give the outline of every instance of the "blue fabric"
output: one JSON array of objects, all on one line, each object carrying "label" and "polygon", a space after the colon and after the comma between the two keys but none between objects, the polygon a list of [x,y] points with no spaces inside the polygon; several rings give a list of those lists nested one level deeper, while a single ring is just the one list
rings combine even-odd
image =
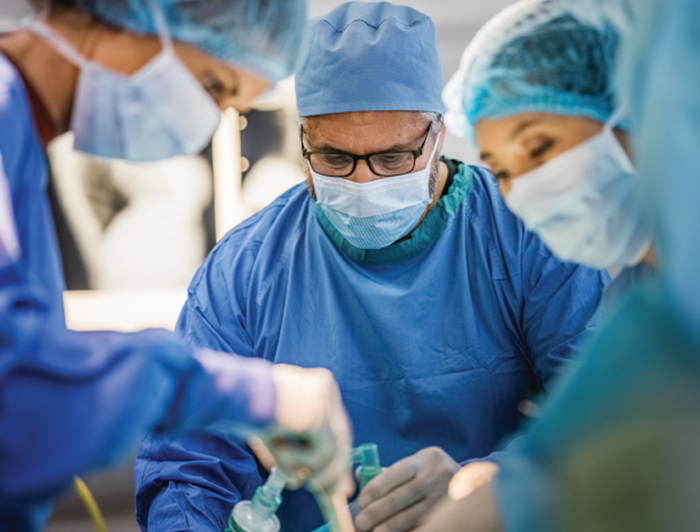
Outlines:
[{"label": "blue fabric", "polygon": [[312,19],[307,26],[308,41],[302,50],[300,63],[295,75],[297,104],[299,117],[359,111],[385,111],[394,110],[423,111],[444,114],[444,105],[441,97],[443,78],[434,25],[429,17],[409,7],[394,5],[388,2],[346,2],[326,15]]},{"label": "blue fabric", "polygon": [[645,280],[652,278],[654,274],[654,268],[644,262],[640,262],[636,266],[625,268],[606,286],[603,298],[603,302],[605,314],[611,314],[617,307],[627,294],[643,284]]},{"label": "blue fabric", "polygon": [[[194,46],[215,58],[256,73],[275,82],[293,73],[303,39],[303,30],[306,17],[306,2],[302,0],[229,0],[222,2],[202,2],[187,0],[152,0],[164,13],[170,32],[174,38]],[[77,0],[76,4],[85,11],[116,26],[142,33],[157,34],[150,0]]]},{"label": "blue fabric", "polygon": [[[355,443],[376,442],[385,467],[432,444],[441,447],[458,461],[487,456],[519,423],[518,403],[545,390],[561,362],[578,352],[598,319],[597,310],[608,274],[559,261],[505,207],[493,177],[486,170],[462,166],[451,188],[428,215],[435,214],[431,240],[421,240],[419,247],[405,246],[392,256],[390,247],[352,258],[326,234],[304,184],[298,185],[224,237],[196,274],[177,327],[188,343],[305,367],[324,366],[335,374],[354,427]],[[248,499],[259,480],[250,457],[226,437],[146,438],[136,465],[137,517],[142,528],[154,532],[188,529],[219,531],[240,495]],[[309,532],[324,523],[308,491],[286,493],[278,514],[285,532]],[[463,197],[453,208],[452,197]]]},{"label": "blue fabric", "polygon": [[[498,503],[508,532],[540,532],[600,530],[697,530],[697,461],[694,452],[698,444],[697,413],[700,406],[700,345],[694,339],[695,331],[685,325],[685,318],[665,292],[657,287],[647,287],[628,296],[591,347],[584,360],[560,384],[547,403],[541,417],[532,423],[525,438],[499,460],[501,470],[497,479]],[[684,470],[696,476],[685,486]],[[687,517],[695,515],[694,526],[688,526]],[[693,497],[692,506],[688,506],[687,497]]]},{"label": "blue fabric", "polygon": [[142,435],[151,428],[172,429],[205,427],[220,415],[241,423],[264,424],[267,420],[246,417],[253,388],[272,394],[268,370],[267,385],[245,372],[251,362],[239,360],[243,385],[236,393],[218,394],[211,378],[171,332],[151,331],[136,334],[100,333],[79,333],[66,330],[63,317],[60,259],[45,190],[47,178],[45,153],[34,129],[33,119],[24,87],[17,72],[0,53],[0,153],[4,165],[0,177],[9,184],[21,252],[20,259],[0,267],[0,530],[31,532],[42,528],[49,514],[51,501],[77,476],[99,467],[113,465],[126,458]]},{"label": "blue fabric", "polygon": [[623,99],[629,102],[640,178],[656,223],[655,254],[659,263],[658,281],[646,281],[644,287],[628,297],[591,348],[581,365],[551,398],[543,415],[531,427],[521,449],[502,461],[497,492],[509,532],[573,531],[572,522],[585,515],[586,521],[577,523],[581,530],[699,530],[700,520],[697,510],[698,477],[698,412],[700,408],[700,284],[697,273],[700,251],[696,235],[700,229],[700,184],[696,178],[700,168],[697,146],[700,141],[700,96],[694,88],[700,80],[700,35],[697,31],[700,4],[684,0],[654,0],[640,4],[641,13],[621,60]]},{"label": "blue fabric", "polygon": [[700,123],[697,119],[700,108],[700,99],[692,87],[700,81],[700,66],[697,60],[700,49],[700,37],[693,29],[693,22],[700,17],[700,5],[691,1],[674,0],[667,3],[654,0],[646,4],[632,41],[624,48],[622,86],[626,87],[625,99],[630,102],[632,124],[634,128],[641,182],[654,221],[660,271],[670,291],[700,339],[700,279],[697,274],[697,266],[700,262],[700,247],[694,245],[696,232],[700,225],[700,211],[697,207],[700,196],[700,183],[690,177],[700,166],[700,154],[695,147],[700,137]]}]

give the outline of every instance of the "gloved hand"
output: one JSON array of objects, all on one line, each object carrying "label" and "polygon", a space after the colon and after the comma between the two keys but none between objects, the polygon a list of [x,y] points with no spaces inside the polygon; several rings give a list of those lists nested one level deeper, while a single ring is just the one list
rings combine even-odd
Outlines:
[{"label": "gloved hand", "polygon": [[487,483],[491,482],[498,472],[500,468],[495,463],[486,461],[479,461],[470,463],[463,467],[457,472],[449,483],[448,494],[451,499],[456,501],[469,495],[478,487]]},{"label": "gloved hand", "polygon": [[352,437],[349,419],[343,405],[339,389],[331,373],[325,369],[308,369],[282,364],[273,366],[272,374],[277,393],[276,422],[271,429],[260,435],[260,440],[250,443],[266,467],[276,464],[289,478],[288,487],[293,489],[306,483],[311,490],[324,491],[329,494],[342,493],[347,497],[353,493],[354,485],[348,465]]},{"label": "gloved hand", "polygon": [[446,495],[451,478],[459,470],[459,465],[444,451],[437,447],[429,447],[394,464],[370,482],[365,487],[358,498],[358,502],[362,510],[355,520],[355,526],[358,531],[389,532],[401,532],[412,530],[440,499]]}]

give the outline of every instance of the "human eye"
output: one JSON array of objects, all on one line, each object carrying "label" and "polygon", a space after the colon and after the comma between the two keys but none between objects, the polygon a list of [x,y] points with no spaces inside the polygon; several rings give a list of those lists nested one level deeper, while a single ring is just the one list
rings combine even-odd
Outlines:
[{"label": "human eye", "polygon": [[510,178],[510,172],[507,170],[501,170],[499,171],[493,170],[493,174],[496,180],[498,181],[502,181],[506,180]]},{"label": "human eye", "polygon": [[413,161],[413,154],[402,152],[397,152],[395,153],[383,153],[372,156],[372,164],[376,167],[391,171],[396,171],[410,166]]},{"label": "human eye", "polygon": [[326,154],[316,154],[317,160],[321,163],[325,165],[330,167],[341,168],[346,166],[352,162],[352,158],[344,154],[337,154],[330,153]]},{"label": "human eye", "polygon": [[310,155],[309,160],[313,170],[321,174],[330,176],[339,175],[343,175],[347,173],[351,170],[353,163],[353,158],[345,154],[327,153],[314,153]]},{"label": "human eye", "polygon": [[544,139],[537,144],[530,152],[530,156],[533,158],[539,158],[546,154],[552,147],[554,143],[551,139]]},{"label": "human eye", "polygon": [[205,89],[212,97],[216,99],[221,97],[225,91],[225,87],[222,81],[215,76],[211,75],[207,75],[203,81],[203,85]]}]

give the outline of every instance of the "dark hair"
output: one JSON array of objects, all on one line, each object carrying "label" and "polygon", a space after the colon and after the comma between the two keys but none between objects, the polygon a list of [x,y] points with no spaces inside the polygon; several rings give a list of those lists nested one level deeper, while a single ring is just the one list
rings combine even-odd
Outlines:
[{"label": "dark hair", "polygon": [[71,9],[76,7],[76,0],[29,0],[30,3],[35,10],[41,10],[48,9],[52,11],[56,10],[67,9]]}]

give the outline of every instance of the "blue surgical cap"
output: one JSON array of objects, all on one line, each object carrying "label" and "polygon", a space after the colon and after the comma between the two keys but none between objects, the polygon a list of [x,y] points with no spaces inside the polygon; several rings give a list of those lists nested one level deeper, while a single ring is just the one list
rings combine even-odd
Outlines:
[{"label": "blue surgical cap", "polygon": [[291,74],[294,68],[302,42],[303,27],[306,17],[306,0],[75,0],[78,7],[84,11],[115,26],[143,33],[157,34],[152,5],[159,7],[163,13],[173,38],[192,45],[213,57],[234,66],[248,70],[272,81],[277,81]]},{"label": "blue surgical cap", "polygon": [[450,131],[460,136],[473,136],[473,129],[480,118],[494,119],[526,112],[542,112],[567,115],[585,116],[606,122],[616,109],[615,84],[615,62],[620,38],[615,25],[600,14],[596,16],[576,8],[576,3],[570,0],[524,0],[505,10],[486,25],[465,50],[460,69],[448,84],[444,94],[448,109],[446,121]]},{"label": "blue surgical cap", "polygon": [[300,117],[361,111],[422,111],[444,114],[444,105],[441,98],[443,79],[434,25],[429,17],[409,7],[394,5],[388,2],[347,2],[326,15],[311,20],[307,26],[308,38],[296,76],[297,105]]}]

